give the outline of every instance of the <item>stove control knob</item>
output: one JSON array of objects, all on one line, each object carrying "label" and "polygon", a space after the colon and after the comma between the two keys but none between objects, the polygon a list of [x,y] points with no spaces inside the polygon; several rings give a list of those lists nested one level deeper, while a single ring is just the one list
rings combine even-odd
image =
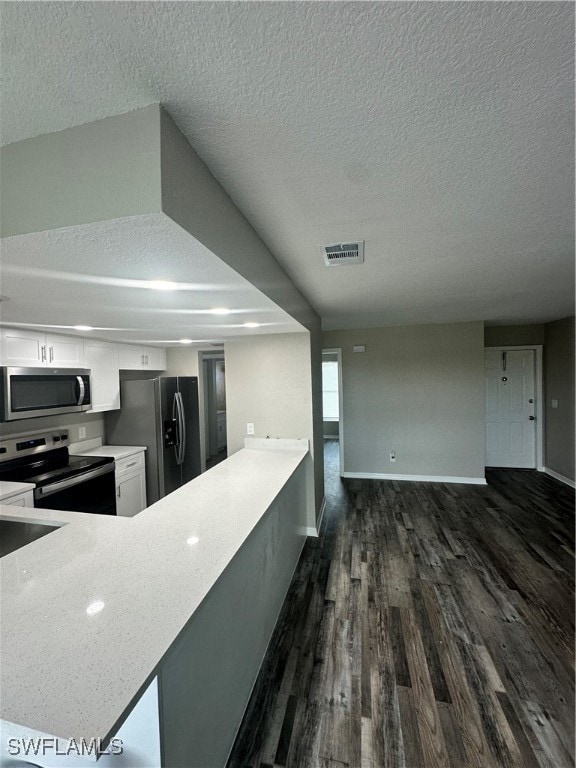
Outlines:
[{"label": "stove control knob", "polygon": [[60,442],[60,436],[53,436],[53,442]]}]

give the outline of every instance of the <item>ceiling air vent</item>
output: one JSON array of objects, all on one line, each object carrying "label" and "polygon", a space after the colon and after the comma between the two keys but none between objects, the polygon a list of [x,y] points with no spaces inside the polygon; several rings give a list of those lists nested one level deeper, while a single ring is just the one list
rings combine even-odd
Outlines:
[{"label": "ceiling air vent", "polygon": [[364,262],[364,241],[356,241],[323,246],[322,250],[326,266],[334,266],[354,264],[359,264]]}]

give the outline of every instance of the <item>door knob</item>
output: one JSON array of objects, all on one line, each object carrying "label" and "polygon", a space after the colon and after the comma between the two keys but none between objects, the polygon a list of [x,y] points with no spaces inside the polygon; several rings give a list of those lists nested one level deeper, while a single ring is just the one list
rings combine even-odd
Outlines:
[{"label": "door knob", "polygon": [[529,416],[529,420],[534,421],[535,419],[535,417],[533,416]]}]

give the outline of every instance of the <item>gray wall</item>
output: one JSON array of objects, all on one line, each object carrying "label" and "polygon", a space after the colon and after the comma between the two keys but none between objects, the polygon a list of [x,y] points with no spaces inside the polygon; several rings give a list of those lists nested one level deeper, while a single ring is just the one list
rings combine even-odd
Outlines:
[{"label": "gray wall", "polygon": [[158,104],[135,111],[8,145],[0,150],[2,177],[0,192],[1,213],[0,232],[2,237],[161,211],[160,168],[160,117]]},{"label": "gray wall", "polygon": [[[574,316],[546,324],[545,350],[545,466],[550,469],[571,480],[575,480],[575,321]],[[552,399],[558,400],[558,408],[554,409],[550,406]]]},{"label": "gray wall", "polygon": [[[341,426],[344,436],[344,471],[348,473],[450,476],[484,478],[484,323],[471,323],[380,328],[376,329],[332,331],[323,333],[323,347],[342,349],[343,407]],[[366,353],[353,353],[352,345],[366,345]],[[395,450],[397,458],[395,464],[389,461],[389,452]]]},{"label": "gray wall", "polygon": [[99,438],[104,439],[104,413],[91,414],[79,413],[55,416],[27,419],[4,423],[0,425],[0,437],[6,437],[55,430],[67,430],[70,435],[70,442],[75,443],[80,442],[79,433],[80,427],[85,427],[86,433],[84,440]]},{"label": "gray wall", "polygon": [[325,438],[335,438],[339,437],[339,422],[335,421],[323,421],[323,434]]},{"label": "gray wall", "polygon": [[[256,335],[227,341],[225,345],[227,401],[227,438],[229,455],[243,448],[247,422],[254,423],[256,437],[304,438],[309,440],[313,457],[308,459],[307,468],[309,473],[308,526],[313,527],[323,499],[323,460],[321,406],[321,392],[313,392],[311,372],[311,334],[303,333]],[[315,435],[319,438],[319,453],[313,450]],[[320,419],[318,427],[314,427],[314,416]]]},{"label": "gray wall", "polygon": [[533,325],[493,326],[486,326],[484,331],[485,347],[533,345],[543,345],[545,342],[545,326],[541,324]]},{"label": "gray wall", "polygon": [[226,398],[225,375],[225,361],[216,361],[215,364],[216,405],[218,411],[226,411]]},{"label": "gray wall", "polygon": [[321,512],[321,507],[324,500],[324,452],[322,422],[322,370],[321,366],[322,348],[322,335],[319,327],[313,329],[310,333],[310,349],[308,361],[308,375],[311,379],[312,435],[312,443],[311,441],[313,459],[315,508],[317,522]]}]

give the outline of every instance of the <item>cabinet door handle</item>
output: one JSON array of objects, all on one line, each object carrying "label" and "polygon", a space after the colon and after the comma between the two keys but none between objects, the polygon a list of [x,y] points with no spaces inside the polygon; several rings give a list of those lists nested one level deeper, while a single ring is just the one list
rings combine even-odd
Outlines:
[{"label": "cabinet door handle", "polygon": [[139,462],[135,461],[134,462],[127,464],[126,468],[129,468],[136,465]]},{"label": "cabinet door handle", "polygon": [[117,496],[120,500],[121,496],[121,486],[119,485],[117,489]]},{"label": "cabinet door handle", "polygon": [[54,358],[54,350],[53,346],[50,346],[49,349],[49,362],[53,362]]},{"label": "cabinet door handle", "polygon": [[45,362],[46,360],[46,346],[41,346],[41,362]]},{"label": "cabinet door handle", "polygon": [[148,364],[148,357],[146,354],[145,358],[145,362],[147,366]]}]

